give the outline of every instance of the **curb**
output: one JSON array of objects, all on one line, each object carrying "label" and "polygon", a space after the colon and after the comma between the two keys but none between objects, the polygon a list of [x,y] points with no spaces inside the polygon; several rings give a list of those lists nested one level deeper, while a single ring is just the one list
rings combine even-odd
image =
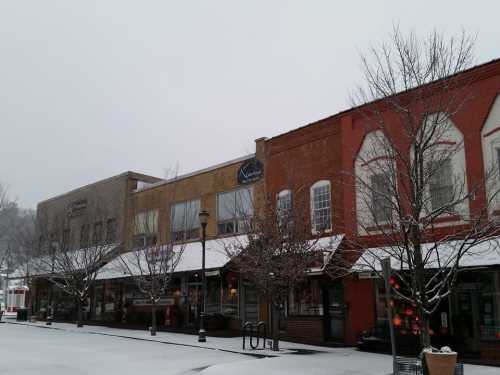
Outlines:
[{"label": "curb", "polygon": [[64,328],[49,326],[38,325],[14,322],[3,321],[3,323],[15,325],[18,325],[43,329],[48,329],[69,332],[81,334],[89,334],[135,340],[140,341],[144,341],[167,345],[171,345],[203,349],[208,350],[225,352],[227,353],[244,355],[259,359],[268,358],[276,358],[280,356],[265,354],[249,353],[227,349],[216,348],[203,346],[192,344],[187,344],[175,342],[159,340],[154,340],[146,338],[134,337],[123,335],[99,332],[80,331],[73,330],[69,330]]}]

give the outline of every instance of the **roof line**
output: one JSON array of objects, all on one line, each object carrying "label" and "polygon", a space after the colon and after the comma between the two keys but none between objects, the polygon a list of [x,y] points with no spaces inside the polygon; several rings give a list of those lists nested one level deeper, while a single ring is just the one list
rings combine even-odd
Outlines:
[{"label": "roof line", "polygon": [[251,159],[255,157],[255,153],[251,153],[228,161],[217,164],[198,170],[191,172],[175,177],[157,182],[155,183],[149,184],[143,188],[133,191],[136,193],[152,189],[157,187],[175,182],[194,176],[202,174],[218,169],[246,160]]},{"label": "roof line", "polygon": [[111,181],[111,180],[129,176],[132,177],[136,176],[139,177],[143,177],[152,178],[156,179],[161,180],[161,179],[157,177],[131,171],[127,171],[120,174],[109,177],[87,184],[68,191],[50,198],[44,200],[37,203],[37,205],[44,204],[63,197],[86,189],[91,187],[91,186]]},{"label": "roof line", "polygon": [[[268,141],[299,131],[307,127],[332,119],[336,118],[359,109],[363,107],[375,104],[388,98],[389,97],[377,99],[343,110],[338,112],[332,115],[328,116],[288,131],[269,138]],[[489,65],[493,65],[500,62],[500,58],[496,58],[487,62],[476,65],[464,70],[422,85],[409,89],[399,92],[388,97],[397,96],[421,88],[441,82],[454,77],[469,73],[475,70],[483,68]]]}]

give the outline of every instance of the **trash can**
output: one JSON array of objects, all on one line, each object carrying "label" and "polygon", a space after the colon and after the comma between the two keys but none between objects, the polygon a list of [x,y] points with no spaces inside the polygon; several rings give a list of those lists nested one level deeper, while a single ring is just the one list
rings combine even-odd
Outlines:
[{"label": "trash can", "polygon": [[20,309],[17,309],[17,315],[16,320],[19,321],[27,321],[28,319],[28,309],[24,308]]}]

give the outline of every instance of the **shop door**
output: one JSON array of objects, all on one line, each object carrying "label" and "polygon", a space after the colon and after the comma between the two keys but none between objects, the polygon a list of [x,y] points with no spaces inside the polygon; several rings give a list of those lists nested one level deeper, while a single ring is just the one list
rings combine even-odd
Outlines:
[{"label": "shop door", "polygon": [[192,327],[197,326],[200,312],[202,307],[201,304],[201,300],[202,284],[199,282],[188,283],[188,288],[187,321],[187,325]]},{"label": "shop door", "polygon": [[243,301],[244,321],[257,321],[259,317],[258,314],[258,307],[257,292],[254,286],[245,282],[243,290],[244,292]]},{"label": "shop door", "polygon": [[459,289],[456,294],[455,309],[453,321],[454,336],[458,337],[463,344],[466,351],[475,352],[479,350],[479,339],[478,320],[479,322],[478,298],[476,290],[472,288],[468,289]]},{"label": "shop door", "polygon": [[325,288],[324,295],[325,317],[325,338],[329,341],[340,342],[344,342],[345,307],[343,296],[342,283],[335,283]]}]

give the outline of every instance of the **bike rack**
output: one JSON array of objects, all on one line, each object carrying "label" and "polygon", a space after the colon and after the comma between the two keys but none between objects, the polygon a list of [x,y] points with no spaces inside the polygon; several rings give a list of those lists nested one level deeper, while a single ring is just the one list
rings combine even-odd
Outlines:
[{"label": "bike rack", "polygon": [[[265,349],[267,334],[266,324],[264,321],[254,322],[248,321],[244,323],[242,330],[242,344],[243,350],[245,350],[246,344],[246,337],[249,336],[249,342],[251,349],[258,349],[260,342],[261,338],[263,342],[262,345],[262,349]],[[256,339],[256,343],[254,343],[254,336]]]}]

